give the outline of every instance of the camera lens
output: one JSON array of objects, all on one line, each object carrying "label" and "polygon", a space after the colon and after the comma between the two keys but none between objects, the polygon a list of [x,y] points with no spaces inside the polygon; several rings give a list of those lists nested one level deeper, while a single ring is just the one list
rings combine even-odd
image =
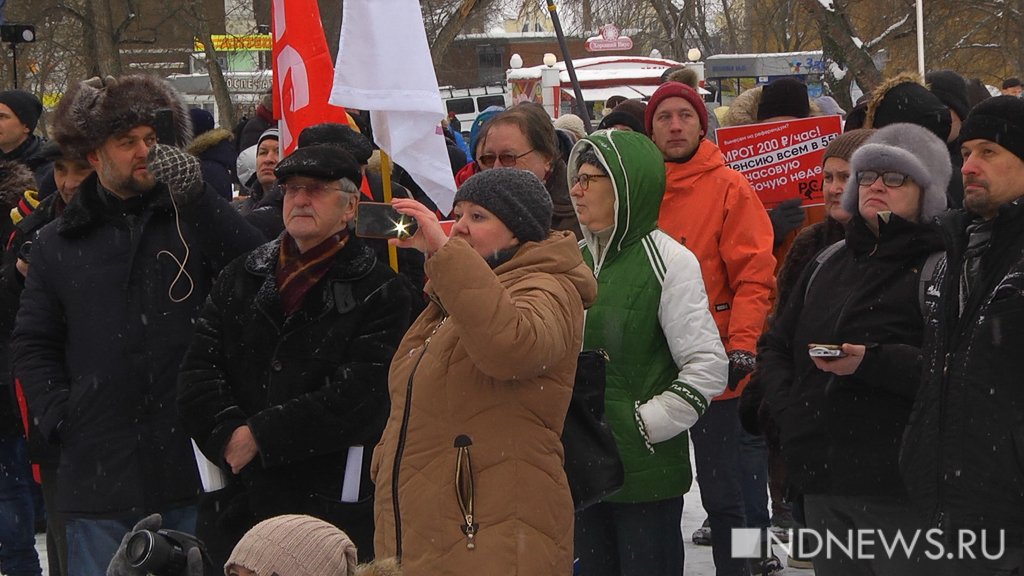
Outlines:
[{"label": "camera lens", "polygon": [[[144,570],[149,574],[157,576],[179,576],[187,563],[186,552],[177,538],[180,533],[166,530],[161,530],[156,532],[141,530],[131,536],[126,546],[126,558],[132,567]],[[187,538],[191,536],[181,534]]]},{"label": "camera lens", "polygon": [[126,556],[129,563],[132,567],[141,567],[151,555],[154,543],[154,534],[146,530],[142,530],[137,532],[130,537],[126,547]]}]

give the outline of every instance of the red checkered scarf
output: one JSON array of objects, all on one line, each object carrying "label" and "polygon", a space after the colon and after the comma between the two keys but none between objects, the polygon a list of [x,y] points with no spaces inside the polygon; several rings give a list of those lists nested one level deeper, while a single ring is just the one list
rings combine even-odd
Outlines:
[{"label": "red checkered scarf", "polygon": [[281,246],[275,274],[277,286],[285,313],[289,316],[293,314],[300,308],[306,294],[329,270],[334,256],[345,246],[349,238],[347,227],[304,253],[300,253],[294,239],[286,232],[282,235]]}]

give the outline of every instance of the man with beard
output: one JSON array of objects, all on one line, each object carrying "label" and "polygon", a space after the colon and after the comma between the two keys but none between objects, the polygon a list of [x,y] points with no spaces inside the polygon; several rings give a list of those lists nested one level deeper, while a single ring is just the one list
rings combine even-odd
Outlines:
[{"label": "man with beard", "polygon": [[95,170],[59,219],[42,230],[33,244],[31,262],[13,336],[13,365],[43,435],[61,447],[56,508],[67,520],[68,576],[103,574],[125,532],[148,513],[161,512],[165,528],[194,532],[199,478],[191,443],[178,422],[175,407],[176,376],[196,319],[216,274],[229,260],[261,243],[261,237],[226,202],[202,182],[198,160],[175,147],[157,143],[158,117],[168,109],[173,125],[172,145],[185,146],[192,135],[189,117],[181,98],[164,82],[148,75],[87,80],[72,89],[60,102],[53,125],[55,141],[72,157],[85,159]]},{"label": "man with beard", "polygon": [[969,113],[960,131],[963,159],[964,209],[948,212],[941,220],[947,255],[939,264],[929,294],[922,350],[923,377],[903,440],[900,462],[905,486],[931,528],[941,529],[947,543],[973,537],[975,561],[954,557],[932,573],[986,575],[1024,573],[1024,420],[1024,396],[1017,353],[1024,340],[1024,201],[1024,100],[1011,96],[998,96],[981,102]]}]

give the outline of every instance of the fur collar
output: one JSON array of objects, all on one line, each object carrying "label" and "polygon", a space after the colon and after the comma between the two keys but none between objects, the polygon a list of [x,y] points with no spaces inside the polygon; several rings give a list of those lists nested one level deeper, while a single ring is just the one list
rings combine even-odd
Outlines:
[{"label": "fur collar", "polygon": [[195,138],[187,148],[186,151],[195,156],[198,156],[204,152],[212,148],[224,140],[233,140],[233,134],[228,130],[221,128],[208,131]]}]

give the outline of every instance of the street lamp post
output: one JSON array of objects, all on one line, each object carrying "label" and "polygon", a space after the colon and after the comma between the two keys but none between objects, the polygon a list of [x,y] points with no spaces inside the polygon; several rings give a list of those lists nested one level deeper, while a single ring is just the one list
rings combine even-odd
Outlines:
[{"label": "street lamp post", "polygon": [[17,45],[20,43],[28,43],[35,42],[36,37],[34,25],[25,24],[5,23],[0,26],[0,41],[10,43],[13,56],[13,80],[14,88],[18,89],[17,56]]},{"label": "street lamp post", "polygon": [[554,67],[557,62],[557,57],[552,53],[545,53],[543,59],[544,67],[541,74],[542,98],[545,109],[551,118],[556,118],[558,114],[561,84],[560,79],[560,70]]}]

